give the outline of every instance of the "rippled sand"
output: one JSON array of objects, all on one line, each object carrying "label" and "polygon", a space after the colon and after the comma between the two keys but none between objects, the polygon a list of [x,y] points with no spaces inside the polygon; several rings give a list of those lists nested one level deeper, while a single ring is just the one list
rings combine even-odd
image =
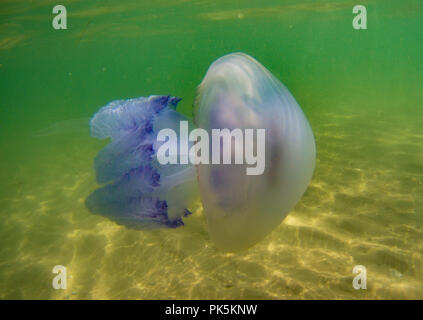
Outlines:
[{"label": "rippled sand", "polygon": [[[311,117],[318,149],[317,166],[313,180],[302,200],[281,225],[263,241],[247,251],[228,254],[220,251],[210,242],[200,204],[191,217],[185,219],[186,226],[178,229],[144,232],[129,230],[102,217],[90,214],[84,206],[85,197],[96,187],[91,161],[103,144],[86,137],[83,133],[55,132],[50,135],[29,137],[33,143],[31,162],[10,164],[14,169],[4,174],[1,184],[0,255],[0,298],[85,299],[334,299],[423,299],[423,184],[423,132],[415,122],[381,113],[352,112],[340,106],[337,112],[323,112]],[[52,267],[63,264],[68,269],[68,290],[52,290]],[[355,290],[352,286],[354,265],[365,265],[368,275],[367,290]]]}]

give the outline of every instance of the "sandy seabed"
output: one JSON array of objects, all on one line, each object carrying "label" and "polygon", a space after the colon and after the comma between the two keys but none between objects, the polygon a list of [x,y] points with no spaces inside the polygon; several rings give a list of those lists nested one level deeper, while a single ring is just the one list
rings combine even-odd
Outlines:
[{"label": "sandy seabed", "polygon": [[[84,206],[86,196],[97,187],[92,166],[93,158],[104,143],[87,137],[87,133],[54,132],[50,135],[32,137],[27,160],[4,159],[5,168],[14,168],[4,173],[0,188],[1,213],[0,226],[0,299],[284,299],[423,299],[423,150],[423,130],[416,125],[394,116],[347,112],[340,107],[338,112],[319,113],[320,119],[312,119],[318,152],[315,174],[307,192],[295,209],[267,238],[248,250],[238,253],[223,253],[210,242],[200,202],[196,207],[193,215],[185,219],[185,227],[144,232],[126,229],[103,217],[91,214]],[[54,290],[52,286],[54,265],[65,265],[68,273],[68,290]],[[364,265],[367,269],[367,290],[355,290],[352,285],[354,265]]]}]

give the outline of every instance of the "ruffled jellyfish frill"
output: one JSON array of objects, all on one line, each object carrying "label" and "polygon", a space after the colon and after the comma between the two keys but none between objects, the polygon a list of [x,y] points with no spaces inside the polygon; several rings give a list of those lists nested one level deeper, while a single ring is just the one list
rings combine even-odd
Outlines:
[{"label": "ruffled jellyfish frill", "polygon": [[152,96],[148,98],[142,97],[133,99],[113,101],[99,110],[90,121],[91,135],[96,138],[101,139],[110,138],[111,142],[99,152],[94,161],[97,182],[105,185],[92,193],[86,200],[86,206],[90,211],[107,217],[119,224],[136,229],[150,229],[164,227],[174,228],[183,225],[182,217],[191,214],[188,209],[189,203],[197,197],[197,187],[195,167],[189,164],[185,165],[160,165],[157,161],[155,155],[162,142],[157,142],[157,133],[163,128],[176,128],[181,120],[188,120],[183,116],[174,110],[180,98],[168,96]]}]

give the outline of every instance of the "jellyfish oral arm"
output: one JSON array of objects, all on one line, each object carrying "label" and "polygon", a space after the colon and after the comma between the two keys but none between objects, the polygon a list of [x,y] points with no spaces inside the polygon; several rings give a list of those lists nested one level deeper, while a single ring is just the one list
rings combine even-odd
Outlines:
[{"label": "jellyfish oral arm", "polygon": [[99,214],[127,227],[137,229],[149,229],[165,227],[173,228],[183,225],[182,218],[190,213],[188,209],[189,204],[197,195],[197,179],[195,167],[191,165],[159,165],[155,159],[155,155],[158,145],[156,137],[158,131],[167,127],[176,127],[180,120],[187,119],[175,110],[179,98],[168,96],[151,96],[125,100],[116,100],[101,108],[90,121],[91,132],[92,136],[101,139],[111,137],[111,142],[99,152],[94,161],[97,182],[103,185],[88,196],[85,203],[87,207],[91,212]]}]

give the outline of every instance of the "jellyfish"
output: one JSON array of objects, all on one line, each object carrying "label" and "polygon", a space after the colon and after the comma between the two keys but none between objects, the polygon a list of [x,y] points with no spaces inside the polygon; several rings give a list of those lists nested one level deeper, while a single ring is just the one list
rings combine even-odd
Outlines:
[{"label": "jellyfish", "polygon": [[[275,228],[297,204],[304,193],[312,177],[315,165],[316,151],[313,133],[309,122],[295,99],[285,86],[268,70],[251,56],[241,53],[232,53],[224,56],[212,63],[198,88],[194,108],[195,124],[209,132],[215,129],[227,128],[232,129],[265,129],[265,169],[261,175],[245,175],[246,164],[201,164],[197,166],[200,196],[207,222],[209,233],[213,242],[223,250],[234,251],[250,247],[261,240]],[[252,141],[244,140],[245,146]],[[249,146],[258,151],[257,146]]]},{"label": "jellyfish", "polygon": [[188,119],[176,111],[176,106],[181,99],[173,96],[152,96],[132,99],[112,101],[97,112],[90,121],[91,136],[100,139],[110,138],[110,143],[99,152],[94,160],[94,166],[97,182],[102,186],[89,195],[86,201],[87,208],[92,212],[106,217],[121,225],[134,229],[147,230],[164,227],[175,228],[184,225],[182,218],[192,214],[188,209],[189,204],[197,198],[196,174],[194,166],[189,164],[183,165],[160,165],[155,157],[157,150],[163,142],[157,141],[157,133],[163,128],[176,128],[180,121]]},{"label": "jellyfish", "polygon": [[[183,218],[191,213],[190,206],[198,198],[202,204],[210,237],[217,247],[225,251],[237,251],[253,246],[276,228],[300,200],[312,177],[315,165],[316,151],[313,133],[308,120],[295,99],[284,85],[268,70],[251,56],[241,53],[233,53],[224,56],[212,63],[197,90],[193,112],[193,122],[176,111],[176,107],[180,99],[173,96],[154,96],[114,101],[101,108],[90,121],[91,136],[101,139],[110,138],[110,143],[98,153],[94,161],[97,182],[103,185],[87,198],[86,203],[89,210],[107,217],[127,227],[145,230],[160,227],[174,228],[184,225]],[[164,142],[157,137],[160,130],[169,128],[178,133],[181,121],[188,121],[191,129],[197,127],[212,137],[215,130],[227,130],[229,135],[218,137],[226,141],[231,159],[239,157],[244,161],[217,162],[213,160],[214,143],[207,144],[209,160],[194,164],[163,164],[157,160],[157,152]],[[192,148],[199,145],[199,141],[181,134],[175,142],[178,155],[190,159]],[[253,174],[247,174],[251,164],[251,158],[263,158],[263,169]],[[239,141],[233,133],[241,131],[246,133]],[[218,159],[224,154],[224,141],[220,145]],[[259,132],[263,133],[264,140],[258,140]],[[190,148],[180,148],[185,143]],[[248,157],[246,150],[252,151]]]}]

